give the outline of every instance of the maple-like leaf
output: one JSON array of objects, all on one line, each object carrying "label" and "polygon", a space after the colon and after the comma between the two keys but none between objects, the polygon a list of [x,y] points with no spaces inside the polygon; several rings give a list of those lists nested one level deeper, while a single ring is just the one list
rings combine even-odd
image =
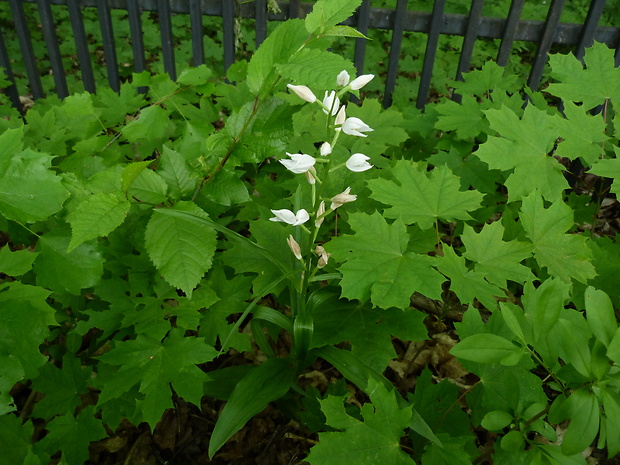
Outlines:
[{"label": "maple-like leaf", "polygon": [[607,98],[615,102],[620,101],[620,68],[615,67],[614,50],[608,48],[605,44],[596,43],[591,47],[587,49],[584,58],[585,68],[573,54],[567,55],[556,54],[550,56],[549,61],[552,69],[551,76],[562,82],[549,84],[546,91],[566,101],[582,102],[584,107],[588,110],[604,103]]},{"label": "maple-like leaf", "polygon": [[488,130],[489,124],[482,111],[482,108],[475,98],[469,96],[465,96],[460,104],[448,99],[435,107],[439,115],[435,124],[435,128],[445,131],[455,131],[459,139],[465,140],[469,140],[473,139],[483,131]]},{"label": "maple-like leaf", "polygon": [[144,399],[138,402],[138,411],[142,421],[146,421],[154,429],[165,409],[173,407],[171,385],[177,394],[196,405],[200,405],[204,383],[208,377],[195,365],[210,361],[217,355],[217,351],[200,339],[183,336],[183,331],[174,329],[163,342],[140,334],[135,340],[118,343],[114,349],[99,357],[103,363],[120,367],[111,379],[107,379],[99,399],[99,405],[118,397],[139,383],[139,391],[144,395]]},{"label": "maple-like leaf", "polygon": [[396,182],[385,179],[378,179],[370,180],[368,184],[373,193],[373,198],[390,206],[384,213],[387,218],[401,218],[405,224],[418,224],[421,229],[428,229],[435,225],[436,220],[452,221],[457,219],[466,220],[472,219],[468,212],[479,208],[483,197],[482,193],[475,191],[462,191],[459,178],[455,176],[447,166],[438,166],[428,173],[424,164],[403,160],[398,160],[391,170]]},{"label": "maple-like leaf", "polygon": [[492,169],[498,169],[504,171],[512,170],[505,183],[509,196],[509,201],[517,201],[537,188],[547,200],[559,200],[564,192],[569,186],[562,174],[563,166],[549,154],[559,134],[550,116],[544,111],[538,109],[528,104],[521,119],[511,110],[503,106],[501,110],[490,109],[484,112],[489,120],[491,128],[499,133],[500,137],[490,137],[473,153]]},{"label": "maple-like leaf", "polygon": [[616,194],[620,194],[620,182],[617,181],[620,179],[620,148],[614,147],[616,155],[616,158],[608,158],[599,160],[592,165],[590,172],[597,175],[607,177],[613,179],[613,181],[610,192]]},{"label": "maple-like leaf", "polygon": [[434,299],[440,298],[443,279],[432,267],[435,261],[432,257],[407,251],[410,238],[403,223],[399,218],[390,225],[385,220],[379,212],[372,215],[351,214],[348,220],[355,235],[344,235],[331,240],[325,247],[338,262],[347,261],[339,268],[343,276],[341,283],[343,297],[365,301],[370,299],[374,305],[384,308],[394,306],[400,308],[408,308],[410,296],[416,291]]},{"label": "maple-like leaf", "polygon": [[474,298],[478,300],[487,308],[491,310],[497,308],[497,303],[493,296],[500,296],[504,295],[498,287],[485,280],[485,274],[474,270],[469,270],[465,264],[465,258],[457,256],[452,247],[444,246],[443,248],[444,256],[438,258],[438,262],[437,266],[438,270],[450,279],[450,288],[459,298],[462,304],[469,304],[473,302]]},{"label": "maple-like leaf", "polygon": [[596,272],[592,262],[592,253],[586,243],[588,238],[575,234],[565,233],[574,226],[573,213],[572,209],[561,201],[554,202],[549,208],[545,208],[542,198],[538,190],[523,198],[521,210],[521,221],[528,237],[534,245],[534,256],[541,267],[547,267],[549,273],[567,282],[573,279],[585,283],[596,276]]},{"label": "maple-like leaf", "polygon": [[360,465],[388,464],[393,465],[414,465],[415,463],[400,447],[400,439],[411,422],[412,410],[410,406],[400,409],[395,391],[389,391],[377,381],[369,380],[370,402],[361,407],[362,421],[347,414],[344,408],[342,397],[331,396],[319,401],[328,426],[342,431],[319,433],[319,443],[312,448],[306,460],[312,465],[339,465],[345,463],[353,463]]},{"label": "maple-like leaf", "polygon": [[488,282],[495,284],[504,289],[507,287],[506,280],[522,283],[536,279],[529,268],[519,263],[531,255],[533,248],[531,244],[515,240],[511,241],[503,241],[504,228],[500,222],[485,225],[478,234],[471,227],[465,226],[462,236],[462,240],[467,250],[463,253],[464,257],[476,263],[474,267],[475,271],[483,273]]}]

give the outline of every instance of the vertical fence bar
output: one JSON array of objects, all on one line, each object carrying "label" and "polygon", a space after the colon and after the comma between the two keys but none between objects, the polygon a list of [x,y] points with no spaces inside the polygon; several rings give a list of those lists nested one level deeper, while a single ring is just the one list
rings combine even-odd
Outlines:
[{"label": "vertical fence bar", "polygon": [[4,68],[7,79],[12,83],[5,89],[13,105],[16,109],[20,111],[22,110],[19,95],[10,63],[10,59],[7,51],[3,35],[0,29],[0,68]]},{"label": "vertical fence bar", "polygon": [[[367,35],[370,17],[370,0],[363,0],[363,1],[358,10],[357,19],[357,30],[363,34]],[[354,57],[354,64],[358,73],[359,74],[363,74],[367,40],[359,37],[356,42]]]},{"label": "vertical fence bar", "polygon": [[255,0],[255,17],[256,47],[257,49],[265,39],[267,35],[267,7],[266,0]]},{"label": "vertical fence bar", "polygon": [[404,28],[404,22],[407,10],[407,0],[398,0],[395,10],[393,14],[394,20],[391,45],[390,50],[386,80],[386,84],[383,101],[383,107],[388,108],[392,103],[392,95],[395,88],[398,70],[398,64],[400,56],[400,52]]},{"label": "vertical fence bar", "polygon": [[594,33],[602,15],[606,0],[592,0],[591,4],[582,28],[576,48],[574,53],[577,59],[582,60],[585,54],[585,48],[591,46],[593,42]]},{"label": "vertical fence bar", "polygon": [[[466,31],[464,38],[455,80],[463,81],[463,74],[469,71],[471,59],[477,37],[484,1],[485,0],[472,0]],[[460,96],[456,93],[452,99],[460,101]]]},{"label": "vertical fence bar", "polygon": [[158,0],[158,12],[160,31],[162,43],[162,47],[164,66],[165,71],[167,72],[172,80],[176,80],[176,70],[174,54],[174,50],[170,9],[169,0]]},{"label": "vertical fence bar", "polygon": [[223,33],[224,63],[225,71],[235,62],[235,46],[234,23],[234,0],[222,0],[223,26]]},{"label": "vertical fence bar", "polygon": [[198,66],[205,63],[205,57],[204,48],[202,19],[201,2],[200,0],[189,0],[192,44],[192,59],[193,66]]},{"label": "vertical fence bar", "polygon": [[110,11],[108,6],[106,0],[97,0],[97,8],[102,36],[106,67],[108,74],[108,80],[111,88],[117,92],[120,90],[120,82],[113,30]]},{"label": "vertical fence bar", "polygon": [[29,86],[32,94],[35,99],[41,98],[45,95],[43,91],[39,71],[37,67],[30,34],[28,30],[22,5],[19,0],[9,0],[11,10],[16,31],[25,66],[29,81]]},{"label": "vertical fence bar", "polygon": [[297,18],[299,17],[300,5],[300,0],[290,0],[289,3],[288,14],[288,18]]},{"label": "vertical fence bar", "polygon": [[78,60],[82,76],[83,85],[86,91],[93,93],[96,91],[96,87],[88,45],[81,9],[77,3],[77,0],[66,0],[70,18]]},{"label": "vertical fence bar", "polygon": [[565,1],[566,0],[553,0],[550,7],[545,24],[543,33],[527,83],[531,90],[537,90],[541,80],[547,59],[547,54],[553,42],[556,30]]},{"label": "vertical fence bar", "polygon": [[436,0],[433,8],[430,29],[428,35],[427,44],[424,58],[423,67],[418,94],[416,105],[417,109],[423,109],[428,99],[432,74],[441,29],[444,19],[444,14],[445,0]]},{"label": "vertical fence bar", "polygon": [[68,91],[66,78],[60,51],[50,4],[48,0],[37,0],[42,29],[49,56],[50,63],[58,97],[62,99],[68,96]]},{"label": "vertical fence bar", "polygon": [[137,0],[127,0],[127,5],[126,3],[131,39],[131,43],[134,60],[134,72],[139,73],[146,69],[145,52],[140,7]]},{"label": "vertical fence bar", "polygon": [[500,66],[505,67],[508,63],[511,54],[515,33],[525,0],[513,0],[511,4],[508,16],[506,20],[502,38],[496,62]]}]

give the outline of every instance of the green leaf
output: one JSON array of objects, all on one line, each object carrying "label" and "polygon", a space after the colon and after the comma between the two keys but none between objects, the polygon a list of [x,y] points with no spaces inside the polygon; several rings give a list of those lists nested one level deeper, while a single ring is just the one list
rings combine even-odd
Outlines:
[{"label": "green leaf", "polygon": [[585,292],[585,301],[587,321],[595,337],[608,347],[618,327],[614,309],[610,298],[606,293],[589,286]]},{"label": "green leaf", "polygon": [[464,140],[472,140],[482,132],[488,130],[489,124],[482,111],[482,108],[479,102],[474,98],[469,96],[465,96],[460,104],[451,100],[446,100],[435,106],[439,115],[435,124],[435,128],[445,131],[455,131],[458,138]]},{"label": "green leaf", "polygon": [[145,202],[151,204],[159,204],[164,203],[168,200],[167,193],[167,184],[159,174],[149,169],[144,169],[135,179],[132,183],[127,192],[127,195],[141,202]]},{"label": "green leaf", "polygon": [[462,256],[476,263],[474,269],[478,272],[483,273],[488,281],[506,289],[508,280],[521,283],[535,279],[530,269],[519,262],[531,256],[533,248],[531,244],[515,240],[509,241],[504,241],[504,228],[499,221],[490,224],[486,224],[477,235],[472,228],[466,225],[461,238],[466,249]]},{"label": "green leaf", "polygon": [[452,83],[453,87],[460,93],[464,95],[472,95],[489,98],[489,94],[493,91],[492,95],[494,100],[498,100],[501,94],[505,92],[515,93],[521,89],[516,86],[518,79],[517,75],[506,73],[505,67],[501,67],[494,60],[489,60],[478,70],[473,70],[463,75],[464,82],[456,81]]},{"label": "green leaf", "polygon": [[238,383],[221,413],[216,424],[209,443],[209,457],[212,458],[215,454],[233,434],[240,430],[248,420],[261,411],[271,402],[280,398],[286,394],[295,378],[296,369],[289,359],[272,358],[252,370]]},{"label": "green leaf", "polygon": [[258,94],[262,86],[266,83],[275,82],[276,77],[275,68],[276,64],[282,63],[286,63],[293,54],[301,47],[308,36],[302,25],[303,20],[299,19],[291,19],[279,25],[267,38],[253,55],[248,66],[246,83],[253,94]]},{"label": "green leaf", "polygon": [[349,26],[339,25],[341,26],[334,26],[330,28],[326,29],[322,35],[327,36],[348,37],[357,38],[370,39],[364,35],[360,32],[353,28]]},{"label": "green leaf", "polygon": [[201,65],[194,68],[187,68],[183,70],[177,79],[177,81],[181,84],[192,86],[197,86],[201,85],[206,84],[208,80],[214,73],[205,65]]},{"label": "green leaf", "polygon": [[132,185],[136,179],[152,162],[152,160],[146,160],[144,161],[132,163],[125,165],[121,174],[121,182],[120,187],[123,193],[127,193],[129,189]]},{"label": "green leaf", "polygon": [[310,34],[321,33],[343,21],[349,18],[359,6],[363,0],[343,0],[339,1],[327,0],[318,0],[315,4],[311,13],[306,16],[305,21],[305,28]]},{"label": "green leaf", "polygon": [[428,174],[425,165],[405,160],[398,160],[391,170],[396,182],[384,179],[369,180],[368,184],[373,193],[373,198],[390,206],[384,213],[389,218],[401,218],[405,224],[418,224],[421,229],[427,229],[433,227],[438,219],[447,221],[472,219],[468,212],[479,208],[483,197],[481,193],[474,191],[461,191],[460,180],[444,165],[435,168]]},{"label": "green leaf", "polygon": [[46,426],[49,433],[40,441],[40,445],[51,455],[59,451],[63,452],[62,453],[63,462],[69,465],[82,465],[89,459],[89,453],[88,448],[90,443],[106,437],[107,433],[102,424],[101,420],[94,417],[95,411],[95,407],[91,405],[82,410],[75,418],[71,414],[59,416],[51,420]]},{"label": "green leaf", "polygon": [[372,215],[351,214],[348,220],[355,235],[344,235],[331,240],[326,247],[338,262],[346,261],[339,269],[343,276],[341,283],[343,297],[365,301],[370,299],[374,305],[384,308],[394,307],[405,308],[410,305],[410,297],[416,291],[435,299],[439,299],[443,278],[432,267],[435,262],[431,257],[407,251],[410,238],[402,221],[398,219],[389,226],[378,212]]},{"label": "green leaf", "polygon": [[335,88],[337,75],[344,69],[352,75],[356,74],[355,69],[351,62],[336,54],[327,51],[315,49],[304,49],[297,53],[287,62],[283,64],[277,65],[278,72],[284,77],[298,83],[323,90]]},{"label": "green leaf", "polygon": [[550,56],[549,61],[552,69],[551,76],[562,82],[549,84],[546,91],[566,101],[583,102],[583,106],[587,110],[604,103],[607,98],[615,102],[620,101],[620,69],[614,66],[614,50],[608,48],[604,43],[594,43],[592,47],[586,49],[584,59],[585,67],[572,55],[564,55],[556,54]]},{"label": "green leaf", "polygon": [[141,110],[139,117],[125,125],[121,130],[122,134],[126,137],[128,141],[134,143],[146,140],[159,140],[166,139],[173,132],[173,125],[169,118],[168,112],[158,105],[152,105]]},{"label": "green leaf", "polygon": [[505,338],[493,334],[479,333],[468,337],[462,340],[450,350],[451,354],[459,358],[476,362],[489,364],[494,363],[500,363],[508,357],[521,352],[521,349]]},{"label": "green leaf", "polygon": [[494,296],[501,296],[505,294],[496,286],[485,280],[485,275],[477,271],[467,269],[464,258],[457,256],[452,247],[444,246],[443,251],[444,255],[438,258],[437,269],[450,279],[450,288],[458,297],[462,304],[469,304],[473,303],[474,298],[479,300],[484,306],[490,310],[497,308],[497,302]]},{"label": "green leaf", "polygon": [[15,277],[23,275],[32,269],[32,264],[39,254],[35,252],[34,253],[28,250],[19,250],[11,251],[7,244],[0,251],[0,273]]},{"label": "green leaf", "polygon": [[128,200],[120,195],[100,192],[94,194],[79,204],[73,212],[66,218],[72,229],[72,238],[67,251],[70,252],[85,241],[107,235],[123,223],[130,208],[130,204]]},{"label": "green leaf", "polygon": [[[208,218],[207,214],[192,202],[179,202],[175,207],[168,209],[155,209],[146,229],[145,244],[149,256],[163,277],[172,285],[184,291],[190,299],[193,290],[211,266],[216,244],[216,233],[214,229],[200,220],[200,218]],[[186,213],[192,216],[177,216],[170,213],[177,211]]]},{"label": "green leaf", "polygon": [[355,463],[361,465],[374,465],[378,463],[393,464],[412,464],[416,463],[400,448],[400,439],[404,434],[403,430],[409,426],[412,416],[412,408],[408,406],[403,408],[399,406],[395,391],[389,391],[380,383],[369,381],[371,403],[366,404],[360,409],[363,422],[347,414],[344,408],[342,397],[330,396],[323,400],[319,400],[327,425],[340,431],[319,433],[319,443],[312,448],[306,460],[312,465],[324,465],[348,463]]},{"label": "green leaf", "polygon": [[574,226],[573,213],[572,209],[561,201],[554,202],[549,208],[545,208],[542,197],[538,192],[534,191],[523,198],[521,210],[521,221],[528,237],[534,245],[534,256],[541,267],[546,267],[551,275],[570,283],[571,278],[584,283],[597,275],[592,262],[592,254],[586,243],[586,236],[565,233]]},{"label": "green leaf", "polygon": [[560,318],[558,322],[565,362],[570,363],[575,369],[579,373],[585,377],[590,379],[591,358],[590,349],[588,343],[591,334],[584,334],[577,325],[566,319]]},{"label": "green leaf", "polygon": [[33,422],[23,422],[17,415],[6,415],[0,414],[0,441],[3,445],[2,456],[2,461],[7,464],[25,464],[27,456],[32,453],[33,449],[32,440],[34,433]]},{"label": "green leaf", "polygon": [[620,194],[620,173],[620,150],[615,147],[616,154],[616,158],[610,159],[602,159],[593,164],[590,173],[614,179],[610,192],[616,194]]},{"label": "green leaf", "polygon": [[104,385],[99,400],[100,405],[117,398],[137,384],[144,397],[136,406],[139,422],[145,421],[154,429],[165,409],[173,407],[171,386],[177,394],[198,406],[203,393],[203,383],[209,378],[196,365],[210,361],[217,356],[217,351],[199,338],[184,337],[182,330],[173,329],[163,342],[145,335],[140,335],[134,340],[117,343],[116,347],[100,357],[102,363],[121,367]]},{"label": "green leaf", "polygon": [[22,150],[23,128],[6,130],[4,134],[0,135],[0,212],[5,218],[19,222],[28,223],[44,220],[61,209],[64,202],[68,198],[68,193],[61,181],[61,177],[56,175],[50,168],[53,157],[47,154],[36,152],[29,148]]},{"label": "green leaf", "polygon": [[558,145],[554,155],[556,157],[566,157],[573,160],[579,157],[590,165],[597,161],[604,153],[604,146],[609,137],[605,135],[605,120],[599,115],[592,115],[588,114],[583,106],[578,106],[569,101],[565,101],[563,112],[567,118],[556,117],[556,123],[560,131],[560,136],[563,140]]},{"label": "green leaf", "polygon": [[99,282],[103,273],[103,267],[104,259],[94,245],[82,244],[68,252],[71,237],[68,230],[60,230],[56,229],[41,236],[38,242],[37,249],[40,253],[34,264],[34,269],[37,275],[37,284],[57,292],[65,292],[75,295],[79,295],[82,289],[92,287]]},{"label": "green leaf", "polygon": [[490,136],[487,141],[480,145],[475,155],[487,164],[490,168],[505,171],[512,170],[505,183],[509,196],[509,201],[518,201],[537,188],[546,200],[560,201],[564,189],[570,187],[562,174],[563,167],[556,159],[548,155],[559,135],[551,117],[545,112],[528,104],[521,120],[510,108],[504,107],[499,110],[492,109],[484,111],[492,129],[499,133],[500,137]]},{"label": "green leaf", "polygon": [[617,456],[620,451],[620,395],[613,390],[606,388],[601,390],[604,412],[604,417],[606,436],[606,442],[609,458]]},{"label": "green leaf", "polygon": [[164,146],[160,160],[160,165],[157,172],[167,184],[170,195],[175,200],[180,199],[194,191],[197,185],[198,179],[192,176],[192,172],[183,156],[179,153],[166,146]]},{"label": "green leaf", "polygon": [[566,400],[564,407],[570,420],[570,424],[565,433],[562,443],[562,452],[567,455],[571,455],[581,452],[590,446],[594,440],[599,429],[600,408],[595,396],[591,392],[584,388],[573,392],[571,396]]},{"label": "green leaf", "polygon": [[490,431],[499,431],[503,429],[509,425],[513,420],[513,415],[505,411],[499,410],[494,410],[487,413],[482,420],[481,425],[486,429]]}]

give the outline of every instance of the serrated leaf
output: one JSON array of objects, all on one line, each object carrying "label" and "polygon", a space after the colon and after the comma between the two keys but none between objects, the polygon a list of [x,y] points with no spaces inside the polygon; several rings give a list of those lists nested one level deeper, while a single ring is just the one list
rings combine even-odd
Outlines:
[{"label": "serrated leaf", "polygon": [[122,134],[132,143],[138,142],[142,140],[156,139],[158,140],[167,138],[170,134],[173,126],[169,118],[168,112],[158,105],[153,105],[141,110],[139,117],[135,120],[128,123],[121,130]]},{"label": "serrated leaf", "polygon": [[478,333],[470,336],[462,340],[450,350],[450,353],[458,358],[486,364],[500,363],[509,356],[520,353],[521,349],[508,340],[495,334],[483,333]]},{"label": "serrated leaf", "polygon": [[129,190],[136,178],[152,163],[152,159],[139,162],[132,163],[125,165],[121,174],[121,179],[120,188],[125,194]]},{"label": "serrated leaf", "polygon": [[197,178],[191,177],[192,173],[186,161],[182,155],[164,145],[161,157],[160,165],[157,172],[167,184],[170,195],[173,199],[177,200],[191,193],[195,190],[198,180]]},{"label": "serrated leaf", "polygon": [[489,124],[482,111],[481,106],[477,100],[469,96],[465,96],[460,104],[451,100],[447,100],[437,105],[435,108],[440,115],[435,124],[435,128],[445,131],[455,131],[458,138],[464,140],[469,140],[474,138],[484,131],[488,129]]},{"label": "serrated leaf", "polygon": [[151,204],[158,204],[166,202],[168,200],[167,193],[168,188],[166,183],[158,173],[149,169],[145,169],[138,175],[132,183],[127,192],[127,195],[139,201]]},{"label": "serrated leaf", "polygon": [[313,89],[328,90],[333,88],[336,83],[336,77],[341,71],[345,70],[351,75],[355,75],[356,71],[352,63],[339,55],[324,50],[312,49],[303,49],[292,57],[286,63],[277,65],[278,72],[284,77],[293,81],[297,84],[303,84]]},{"label": "serrated leaf", "polygon": [[8,245],[5,245],[0,251],[0,273],[15,277],[20,276],[31,270],[34,261],[38,255],[38,253],[27,250],[21,250],[11,251]]},{"label": "serrated leaf", "polygon": [[210,459],[219,450],[230,437],[244,426],[247,421],[266,407],[269,403],[278,399],[286,394],[295,378],[296,370],[295,365],[288,359],[271,358],[251,371],[237,384],[219,417],[211,437],[209,445],[209,455]]},{"label": "serrated leaf", "polygon": [[306,16],[305,21],[305,28],[311,34],[318,33],[322,33],[326,30],[349,18],[359,6],[363,0],[344,0],[335,2],[332,0],[318,0],[315,4],[311,13]]},{"label": "serrated leaf", "polygon": [[436,220],[452,221],[458,219],[465,220],[472,219],[468,212],[480,207],[483,194],[476,191],[461,191],[459,178],[453,175],[449,168],[445,165],[434,168],[430,173],[426,172],[424,165],[404,160],[399,160],[393,165],[392,172],[396,182],[383,179],[375,179],[367,182],[373,193],[373,198],[390,206],[384,213],[388,218],[401,218],[405,224],[416,224],[422,229],[428,229],[435,225]]},{"label": "serrated leaf", "polygon": [[68,216],[67,220],[70,224],[72,229],[72,238],[67,251],[70,252],[85,241],[107,235],[123,223],[130,208],[130,204],[127,199],[117,194],[99,193],[95,193],[91,197],[80,203],[72,213]]},{"label": "serrated leaf", "polygon": [[201,65],[194,68],[187,68],[183,70],[177,79],[178,83],[186,85],[195,86],[206,84],[208,79],[214,74],[206,65]]},{"label": "serrated leaf", "polygon": [[558,145],[554,155],[556,157],[565,157],[573,160],[579,157],[589,165],[591,165],[599,159],[604,153],[604,146],[609,137],[605,135],[605,120],[599,115],[592,115],[588,114],[583,106],[578,106],[569,101],[565,101],[563,112],[567,118],[556,117],[556,123],[560,131],[560,136],[562,140]]},{"label": "serrated leaf", "polygon": [[521,119],[511,110],[505,106],[498,110],[492,109],[484,111],[492,130],[497,131],[501,137],[491,136],[473,153],[491,168],[505,171],[512,170],[505,183],[508,189],[509,201],[517,201],[537,188],[545,199],[553,201],[560,200],[568,184],[562,174],[563,166],[549,154],[559,136],[558,130],[553,123],[552,116],[528,104]]},{"label": "serrated leaf", "polygon": [[302,25],[303,20],[299,19],[291,19],[279,25],[267,38],[253,55],[248,66],[246,83],[252,93],[258,94],[264,84],[272,79],[275,79],[275,66],[280,63],[284,63],[288,61],[292,54],[296,52],[303,44],[307,38],[307,34]]},{"label": "serrated leaf", "polygon": [[404,434],[404,429],[409,426],[412,416],[411,406],[400,408],[395,391],[389,391],[379,382],[369,380],[370,402],[361,407],[363,422],[347,414],[344,408],[342,397],[330,396],[323,400],[319,400],[328,425],[342,431],[319,433],[319,443],[312,448],[306,460],[312,465],[326,465],[348,463],[355,463],[361,465],[374,465],[378,463],[411,465],[415,463],[400,447],[400,439]]},{"label": "serrated leaf", "polygon": [[0,413],[0,442],[3,444],[2,459],[6,464],[24,464],[27,456],[31,453],[33,448],[32,439],[34,432],[33,422],[23,422],[17,415],[5,415]]},{"label": "serrated leaf", "polygon": [[357,38],[361,38],[369,40],[365,35],[353,28],[349,26],[339,25],[341,26],[335,26],[328,28],[324,31],[322,35],[327,36],[348,37]]},{"label": "serrated leaf", "polygon": [[[41,236],[38,241],[37,250],[40,254],[35,261],[34,269],[37,275],[37,284],[57,292],[65,292],[75,295],[79,295],[82,289],[91,287],[97,284],[102,276],[104,259],[94,245],[82,244],[67,252],[71,239],[69,232],[65,230],[54,230]],[[61,275],[58,270],[62,270]]]},{"label": "serrated leaf", "polygon": [[82,410],[75,418],[70,414],[59,416],[51,420],[46,426],[49,433],[40,441],[40,445],[51,455],[59,451],[62,452],[63,461],[68,465],[82,465],[89,459],[89,453],[88,448],[90,443],[106,437],[107,433],[102,424],[101,420],[94,417],[95,411],[95,407],[91,405]]},{"label": "serrated leaf", "polygon": [[336,260],[345,263],[339,268],[343,276],[341,283],[343,297],[364,301],[371,300],[374,305],[384,308],[392,307],[407,308],[410,303],[410,297],[416,291],[434,299],[440,299],[442,278],[432,267],[435,261],[431,257],[407,251],[410,238],[403,223],[398,219],[389,226],[378,212],[372,215],[351,214],[348,220],[355,235],[344,235],[333,239],[326,245],[326,249],[331,252]]},{"label": "serrated leaf", "polygon": [[568,282],[572,279],[585,283],[597,275],[592,262],[592,254],[586,243],[587,239],[583,236],[565,233],[574,226],[573,210],[560,200],[552,204],[549,208],[545,208],[540,193],[535,191],[524,197],[521,209],[521,221],[528,237],[534,245],[534,255],[540,266],[547,267],[550,274]]},{"label": "serrated leaf", "polygon": [[[216,244],[216,235],[215,230],[206,224],[197,220],[201,218],[208,218],[208,214],[191,202],[179,202],[176,206],[170,209],[155,209],[146,229],[145,244],[149,256],[166,281],[182,290],[190,297],[194,289],[204,274],[211,266]],[[198,219],[187,216],[182,217],[166,214],[167,210],[184,212],[199,218]]]},{"label": "serrated leaf", "polygon": [[500,222],[495,222],[489,225],[487,223],[479,233],[475,233],[473,228],[466,225],[461,238],[466,249],[462,256],[476,263],[474,269],[479,272],[484,274],[487,280],[503,289],[507,288],[507,280],[522,283],[536,279],[530,269],[520,263],[523,259],[530,257],[533,249],[531,244],[515,240],[511,241],[503,241],[504,228]]}]

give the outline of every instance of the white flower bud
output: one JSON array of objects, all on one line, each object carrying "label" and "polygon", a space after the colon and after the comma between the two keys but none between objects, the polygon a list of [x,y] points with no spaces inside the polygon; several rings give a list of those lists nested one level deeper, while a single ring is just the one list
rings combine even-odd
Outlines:
[{"label": "white flower bud", "polygon": [[302,258],[301,249],[299,245],[295,240],[291,234],[287,239],[287,243],[292,252],[296,258],[296,259],[301,260]]},{"label": "white flower bud", "polygon": [[312,185],[316,183],[316,169],[313,167],[312,167],[304,173],[309,184]]},{"label": "white flower bud", "polygon": [[341,125],[345,122],[346,118],[346,106],[342,105],[336,116],[335,121],[335,125]]},{"label": "white flower bud", "polygon": [[324,248],[320,245],[317,245],[315,251],[319,257],[317,264],[318,269],[322,269],[328,262],[329,258],[331,254],[326,252]]},{"label": "white flower bud", "polygon": [[340,100],[336,95],[335,91],[331,91],[329,94],[326,90],[323,102],[324,107],[323,111],[327,114],[331,112],[331,116],[337,115],[340,104]]},{"label": "white flower bud", "polygon": [[314,103],[317,99],[313,93],[307,86],[287,84],[287,87],[302,99],[310,103]]},{"label": "white flower bud", "polygon": [[349,82],[350,78],[350,76],[346,70],[343,70],[338,74],[337,79],[337,85],[342,87],[346,86]]},{"label": "white flower bud", "polygon": [[350,86],[351,90],[358,90],[362,88],[363,87],[374,78],[374,74],[369,74],[365,75],[362,75],[351,81]]},{"label": "white flower bud", "polygon": [[320,155],[322,156],[326,156],[332,153],[332,149],[331,145],[327,142],[325,142],[321,145],[320,150]]},{"label": "white flower bud", "polygon": [[315,223],[315,227],[319,228],[323,222],[325,218],[319,218],[324,214],[325,214],[326,209],[325,208],[325,202],[323,201],[322,200],[317,210]]},{"label": "white flower bud", "polygon": [[351,188],[349,186],[346,190],[341,193],[336,195],[337,196],[332,197],[330,209],[334,210],[343,204],[355,201],[357,199],[357,195],[353,195],[349,194]]}]

